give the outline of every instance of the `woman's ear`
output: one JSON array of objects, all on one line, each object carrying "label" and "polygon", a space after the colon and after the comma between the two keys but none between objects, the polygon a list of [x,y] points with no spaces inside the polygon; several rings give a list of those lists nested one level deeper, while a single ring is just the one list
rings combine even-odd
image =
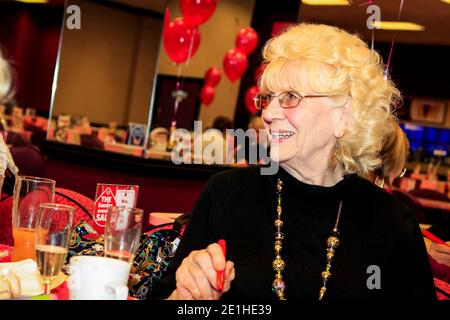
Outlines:
[{"label": "woman's ear", "polygon": [[345,134],[350,118],[351,114],[350,112],[351,108],[351,100],[349,99],[348,98],[344,105],[336,110],[337,112],[336,122],[334,132],[335,137],[339,139],[340,138]]}]

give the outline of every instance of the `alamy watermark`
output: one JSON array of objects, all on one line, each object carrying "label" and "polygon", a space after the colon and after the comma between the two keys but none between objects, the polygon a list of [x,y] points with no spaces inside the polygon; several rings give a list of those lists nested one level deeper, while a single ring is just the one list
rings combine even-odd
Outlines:
[{"label": "alamy watermark", "polygon": [[66,23],[66,27],[70,30],[80,30],[81,28],[81,8],[77,5],[69,5],[66,10],[67,16]]},{"label": "alamy watermark", "polygon": [[[223,133],[216,129],[208,129],[203,132],[201,121],[194,121],[194,132],[184,129],[178,129],[172,134],[171,139],[175,143],[171,153],[171,159],[174,164],[209,164],[232,165],[242,162],[251,165],[261,164],[261,175],[275,175],[278,171],[278,163],[270,160],[269,151],[269,146],[266,129],[249,129],[245,131],[242,129],[228,129]],[[273,158],[278,149],[270,151]]]}]

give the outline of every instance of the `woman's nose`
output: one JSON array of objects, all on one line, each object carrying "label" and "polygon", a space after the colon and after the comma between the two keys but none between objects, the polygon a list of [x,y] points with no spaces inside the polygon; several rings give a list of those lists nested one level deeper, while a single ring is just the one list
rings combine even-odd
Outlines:
[{"label": "woman's nose", "polygon": [[277,97],[274,97],[267,107],[262,111],[262,118],[266,123],[270,123],[276,120],[284,119],[284,114],[283,109],[280,104]]}]

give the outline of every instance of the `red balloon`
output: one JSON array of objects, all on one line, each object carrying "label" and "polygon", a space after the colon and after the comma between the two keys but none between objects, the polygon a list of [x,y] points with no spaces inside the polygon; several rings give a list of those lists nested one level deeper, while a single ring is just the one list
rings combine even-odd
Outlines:
[{"label": "red balloon", "polygon": [[266,66],[266,64],[262,64],[260,65],[255,69],[254,74],[254,78],[255,82],[258,82],[262,74],[263,73]]},{"label": "red balloon", "polygon": [[200,92],[200,99],[202,103],[206,106],[208,106],[211,104],[214,99],[215,95],[215,88],[211,86],[206,85],[204,86],[203,86]]},{"label": "red balloon", "polygon": [[259,88],[256,86],[252,86],[246,91],[245,98],[245,104],[248,111],[253,114],[256,114],[258,111],[255,106],[254,101],[254,99],[259,92]]},{"label": "red balloon", "polygon": [[200,42],[200,30],[196,27],[191,27],[187,25],[183,18],[178,18],[171,22],[168,26],[163,35],[164,39],[164,47],[166,52],[170,59],[176,63],[182,63],[191,58],[196,52],[199,46]]},{"label": "red balloon", "polygon": [[170,11],[168,7],[166,7],[165,12],[163,26],[163,37],[164,37],[169,27],[170,23]]},{"label": "red balloon", "polygon": [[226,54],[224,58],[223,63],[224,70],[228,78],[233,82],[241,78],[245,71],[247,67],[248,63],[246,54],[240,50],[236,48],[229,50]]},{"label": "red balloon", "polygon": [[221,73],[219,69],[215,67],[210,67],[205,74],[205,85],[211,86],[214,87],[220,82],[221,78]]},{"label": "red balloon", "polygon": [[184,18],[189,25],[193,26],[197,26],[207,21],[213,14],[216,8],[217,4],[217,0],[179,0],[179,5]]},{"label": "red balloon", "polygon": [[248,27],[240,30],[237,35],[235,40],[236,48],[240,49],[248,55],[252,53],[256,48],[258,43],[258,35],[254,29],[250,27]]}]

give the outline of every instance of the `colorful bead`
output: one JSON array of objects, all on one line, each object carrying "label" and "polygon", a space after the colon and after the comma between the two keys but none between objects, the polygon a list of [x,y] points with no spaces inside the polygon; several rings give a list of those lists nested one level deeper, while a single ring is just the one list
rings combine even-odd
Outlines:
[{"label": "colorful bead", "polygon": [[281,232],[277,232],[275,235],[275,239],[279,241],[283,240],[284,238],[284,234]]},{"label": "colorful bead", "polygon": [[282,245],[276,245],[275,244],[274,249],[277,255],[278,254],[279,254],[282,249]]},{"label": "colorful bead", "polygon": [[279,226],[281,228],[283,225],[283,221],[278,219],[275,220],[275,225],[278,229]]},{"label": "colorful bead", "polygon": [[320,290],[319,295],[319,300],[322,300],[324,296],[326,291],[326,287],[322,287]]},{"label": "colorful bead", "polygon": [[285,267],[285,262],[280,258],[276,258],[273,262],[272,266],[275,271],[283,271]]},{"label": "colorful bead", "polygon": [[285,283],[281,278],[277,278],[273,281],[272,286],[272,288],[274,292],[278,293],[279,292],[284,292],[284,291],[286,287]]},{"label": "colorful bead", "polygon": [[332,236],[330,237],[329,237],[327,241],[327,245],[332,248],[337,248],[339,245],[339,239],[336,237]]}]

